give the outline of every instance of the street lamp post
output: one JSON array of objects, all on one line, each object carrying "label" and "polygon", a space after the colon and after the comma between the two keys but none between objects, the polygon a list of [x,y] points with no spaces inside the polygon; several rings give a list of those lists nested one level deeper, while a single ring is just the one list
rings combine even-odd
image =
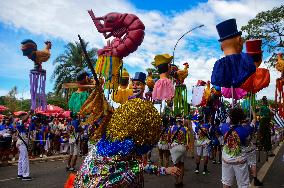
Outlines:
[{"label": "street lamp post", "polygon": [[177,41],[174,47],[173,54],[173,63],[174,65],[174,61],[175,55],[174,57],[175,50],[179,41],[186,35],[196,29],[203,27],[204,25],[203,24],[198,26],[197,26],[183,34]]}]

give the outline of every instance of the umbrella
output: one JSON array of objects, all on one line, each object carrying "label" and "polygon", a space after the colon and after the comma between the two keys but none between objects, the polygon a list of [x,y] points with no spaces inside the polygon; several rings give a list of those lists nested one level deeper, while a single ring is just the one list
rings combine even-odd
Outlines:
[{"label": "umbrella", "polygon": [[50,115],[62,113],[64,112],[64,109],[61,108],[57,106],[53,105],[49,105],[51,104],[47,105],[45,110],[43,112],[41,108],[41,107],[36,108],[35,111],[37,113],[45,114],[46,115]]},{"label": "umbrella", "polygon": [[17,111],[13,113],[15,114],[13,115],[17,116],[29,114],[27,112],[23,111]]},{"label": "umbrella", "polygon": [[7,110],[8,110],[8,108],[2,105],[0,105],[0,112]]},{"label": "umbrella", "polygon": [[67,118],[71,116],[71,111],[64,111],[64,112],[59,114],[58,117],[65,118]]}]

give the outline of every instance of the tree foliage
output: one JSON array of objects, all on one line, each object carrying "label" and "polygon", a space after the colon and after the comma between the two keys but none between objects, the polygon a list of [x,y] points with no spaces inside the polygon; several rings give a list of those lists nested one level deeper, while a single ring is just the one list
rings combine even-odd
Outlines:
[{"label": "tree foliage", "polygon": [[245,39],[262,39],[263,43],[263,46],[265,46],[268,53],[272,55],[270,57],[267,63],[271,66],[275,66],[276,60],[276,53],[284,49],[284,43],[283,39],[284,35],[284,5],[281,5],[283,6],[273,8],[272,10],[264,11],[257,14],[255,18],[249,20],[248,24],[242,27],[241,30],[245,32]]},{"label": "tree foliage", "polygon": [[[62,89],[62,85],[63,83],[74,82],[76,81],[76,77],[79,72],[87,68],[88,66],[83,53],[81,46],[79,42],[71,43],[70,41],[65,47],[65,51],[56,58],[53,63],[54,64],[56,65],[55,69],[52,76],[52,79],[55,79],[55,84],[54,86],[55,94],[59,94],[60,90]],[[97,54],[97,49],[93,48],[89,50],[87,50],[87,52],[91,60],[95,65]],[[86,47],[88,46],[88,42],[84,42]]]}]

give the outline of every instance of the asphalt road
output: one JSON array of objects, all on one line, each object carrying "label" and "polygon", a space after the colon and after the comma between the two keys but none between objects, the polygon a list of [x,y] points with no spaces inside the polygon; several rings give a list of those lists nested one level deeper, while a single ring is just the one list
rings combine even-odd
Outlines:
[{"label": "asphalt road", "polygon": [[[62,160],[58,160],[43,162],[35,162],[30,165],[31,171],[31,175],[33,180],[28,182],[24,182],[16,178],[17,174],[17,166],[0,167],[0,187],[3,188],[62,188],[67,178],[69,173],[65,171],[66,161],[61,159]],[[187,157],[185,164],[185,168],[184,187],[203,188],[215,188],[222,187],[221,178],[221,165],[213,164],[210,160],[208,167],[211,173],[207,175],[197,174],[194,173],[195,164],[193,159]],[[284,175],[284,163],[282,160],[284,149],[283,144],[282,147],[268,171],[268,172],[264,179],[265,183],[264,188],[278,188],[284,187],[284,183],[283,179]],[[174,187],[174,178],[170,176],[165,176],[145,175],[145,188],[170,188]],[[154,150],[152,153],[152,160],[157,163],[157,152]],[[78,168],[82,161],[82,157],[78,162],[77,167]],[[203,163],[200,164],[201,170],[203,169]],[[264,162],[265,159],[262,155],[262,161]],[[260,166],[261,164],[257,165]]]}]

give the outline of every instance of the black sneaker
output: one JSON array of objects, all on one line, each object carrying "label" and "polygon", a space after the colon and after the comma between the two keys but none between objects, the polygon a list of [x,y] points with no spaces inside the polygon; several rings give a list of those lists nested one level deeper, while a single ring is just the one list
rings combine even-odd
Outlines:
[{"label": "black sneaker", "polygon": [[222,162],[220,161],[218,161],[218,164],[222,164]]},{"label": "black sneaker", "polygon": [[263,186],[263,183],[261,182],[257,179],[255,179],[254,182],[254,186]]},{"label": "black sneaker", "polygon": [[199,174],[199,170],[197,169],[196,168],[194,172],[197,174]]},{"label": "black sneaker", "polygon": [[215,164],[216,164],[216,160],[213,160],[212,163]]},{"label": "black sneaker", "polygon": [[23,176],[22,181],[31,181],[33,179],[30,177],[24,177]]},{"label": "black sneaker", "polygon": [[24,177],[22,175],[18,175],[17,178],[18,179],[22,179]]}]

